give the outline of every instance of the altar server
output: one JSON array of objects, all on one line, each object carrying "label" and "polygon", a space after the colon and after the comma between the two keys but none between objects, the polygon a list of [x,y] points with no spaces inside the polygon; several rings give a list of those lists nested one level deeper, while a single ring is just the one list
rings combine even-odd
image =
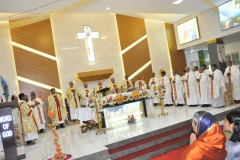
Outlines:
[{"label": "altar server", "polygon": [[43,103],[43,101],[39,98],[37,98],[35,92],[31,92],[30,95],[31,95],[31,99],[28,102],[29,106],[31,106],[36,119],[36,123],[38,124],[38,129],[39,133],[45,132],[45,128],[46,122],[44,114]]},{"label": "altar server", "polygon": [[209,85],[209,77],[206,73],[202,72],[204,71],[203,67],[200,67],[199,70],[199,75],[197,77],[197,90],[199,102],[200,105],[201,103],[201,107],[209,107],[210,102]]},{"label": "altar server", "polygon": [[172,102],[171,89],[171,84],[169,79],[166,75],[166,72],[165,71],[161,71],[161,74],[162,78],[160,80],[160,86],[164,87],[165,89],[164,98],[164,102],[165,106],[172,106]]},{"label": "altar server", "polygon": [[95,92],[98,92],[100,90],[105,88],[105,87],[102,83],[102,81],[98,81],[98,85],[95,89]]},{"label": "altar server", "polygon": [[[64,124],[64,120],[65,120],[67,115],[67,111],[65,105],[64,106],[64,101],[61,95],[56,93],[54,88],[52,88],[51,91],[50,95],[48,97],[48,110],[51,111],[55,112],[55,115],[53,119],[55,122],[56,123],[60,125],[60,128],[64,128],[65,127]],[[57,128],[58,130],[58,127]]]},{"label": "altar server", "polygon": [[159,94],[158,90],[159,84],[159,79],[155,77],[155,73],[152,73],[152,77],[149,81],[149,86],[152,92],[152,97],[154,98],[152,98],[154,106],[157,106],[160,100],[159,99]]},{"label": "altar server", "polygon": [[240,82],[239,71],[239,67],[234,65],[232,65],[232,61],[230,60],[227,61],[228,66],[225,70],[224,75],[226,84],[227,83],[232,83],[233,85],[233,97],[235,102],[238,103],[240,102]]},{"label": "altar server", "polygon": [[80,94],[77,88],[73,86],[73,82],[69,82],[69,86],[71,86],[67,89],[66,94],[67,92],[67,102],[70,108],[70,110],[71,120],[74,121],[78,119],[80,104],[80,102],[79,98]]},{"label": "altar server", "polygon": [[196,78],[199,74],[198,66],[194,66],[193,70],[195,75]]},{"label": "altar server", "polygon": [[197,88],[196,78],[194,72],[191,71],[189,67],[185,67],[186,73],[184,77],[184,83],[186,95],[187,105],[189,105],[189,107],[194,107],[198,106]]},{"label": "altar server", "polygon": [[173,70],[173,76],[171,84],[172,84],[173,98],[173,99],[175,102],[176,106],[183,106],[185,104],[184,99],[184,90],[182,80],[182,78],[177,74],[176,70]]},{"label": "altar server", "polygon": [[224,95],[226,91],[224,80],[224,77],[221,71],[217,69],[217,65],[216,64],[212,64],[211,67],[213,73],[209,75],[210,79],[209,88],[210,92],[211,102],[212,106],[217,108],[224,107],[225,105]]},{"label": "altar server", "polygon": [[92,90],[88,88],[88,84],[86,83],[83,84],[84,88],[81,90],[80,95],[81,95],[80,98],[80,103],[82,107],[87,107],[88,105],[88,101],[90,97],[91,97],[93,92],[92,91]]},{"label": "altar server", "polygon": [[120,87],[116,81],[115,83],[115,78],[111,78],[111,82],[109,86],[112,93],[113,92],[118,92],[120,88]]},{"label": "altar server", "polygon": [[147,89],[147,87],[145,81],[143,79],[142,80],[140,76],[137,76],[137,80],[134,85],[135,85],[135,89],[136,88],[139,90],[143,90]]},{"label": "altar server", "polygon": [[22,132],[24,136],[24,140],[27,144],[28,145],[33,145],[36,143],[32,141],[35,140],[38,138],[38,132],[37,134],[38,128],[37,123],[31,107],[29,106],[27,102],[28,102],[28,97],[24,93],[20,93],[19,96],[19,108],[21,125]]},{"label": "altar server", "polygon": [[125,78],[123,82],[122,83],[122,89],[124,92],[128,92],[126,91],[134,86],[133,85],[132,81],[128,79],[128,75],[127,75],[123,78]]}]

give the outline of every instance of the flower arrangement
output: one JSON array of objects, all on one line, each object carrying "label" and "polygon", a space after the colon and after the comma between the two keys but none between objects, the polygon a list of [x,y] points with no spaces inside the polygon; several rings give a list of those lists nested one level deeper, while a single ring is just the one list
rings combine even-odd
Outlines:
[{"label": "flower arrangement", "polygon": [[132,94],[132,98],[135,99],[139,99],[140,97],[139,91],[137,90],[135,91],[133,91]]}]

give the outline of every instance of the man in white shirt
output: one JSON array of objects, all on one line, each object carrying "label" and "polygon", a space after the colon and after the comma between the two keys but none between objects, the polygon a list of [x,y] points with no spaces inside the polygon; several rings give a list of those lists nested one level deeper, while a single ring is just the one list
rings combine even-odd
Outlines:
[{"label": "man in white shirt", "polygon": [[183,87],[182,78],[177,74],[176,70],[173,70],[173,76],[171,84],[172,84],[173,95],[173,99],[175,102],[176,106],[183,106],[185,104],[184,99],[184,91]]},{"label": "man in white shirt", "polygon": [[88,88],[88,84],[86,83],[83,84],[84,87],[80,92],[81,97],[80,95],[80,101],[81,107],[87,107],[88,105],[89,97],[91,97],[93,93],[93,91],[92,90]]},{"label": "man in white shirt", "polygon": [[158,105],[160,100],[159,99],[159,93],[158,89],[159,85],[159,79],[155,77],[155,73],[152,73],[152,77],[149,81],[149,85],[150,89],[152,92],[152,97],[154,98],[152,98],[154,106],[157,106]]},{"label": "man in white shirt", "polygon": [[196,78],[194,72],[191,71],[189,67],[185,67],[186,73],[184,77],[184,84],[186,93],[187,105],[189,105],[189,107],[197,107],[198,105],[197,88]]},{"label": "man in white shirt", "polygon": [[224,95],[226,91],[224,80],[224,77],[221,71],[217,69],[217,65],[216,64],[212,64],[211,67],[213,73],[209,75],[210,79],[209,86],[211,101],[212,106],[218,108],[224,107],[225,105]]},{"label": "man in white shirt", "polygon": [[196,78],[199,74],[198,67],[198,66],[194,66],[193,70],[195,75]]},{"label": "man in white shirt", "polygon": [[39,98],[37,98],[35,92],[31,92],[30,95],[31,95],[31,99],[28,101],[28,105],[31,106],[36,119],[36,122],[38,126],[38,130],[40,134],[41,133],[45,132],[45,128],[46,122],[44,112],[43,105],[43,101]]},{"label": "man in white shirt", "polygon": [[232,66],[232,61],[230,60],[227,61],[228,66],[225,70],[224,75],[226,84],[227,83],[232,83],[233,87],[233,96],[235,103],[239,103],[240,101],[240,81],[239,68],[237,66],[233,65]]},{"label": "man in white shirt", "polygon": [[204,71],[203,67],[200,67],[199,69],[199,73],[200,73],[197,77],[197,90],[199,102],[199,104],[203,105],[200,107],[209,107],[210,102],[209,85],[209,77],[206,73],[202,72]]},{"label": "man in white shirt", "polygon": [[162,78],[160,80],[160,85],[164,87],[165,89],[164,98],[164,102],[165,106],[172,106],[172,102],[171,89],[171,84],[169,79],[166,75],[166,73],[167,72],[163,71],[161,73]]}]

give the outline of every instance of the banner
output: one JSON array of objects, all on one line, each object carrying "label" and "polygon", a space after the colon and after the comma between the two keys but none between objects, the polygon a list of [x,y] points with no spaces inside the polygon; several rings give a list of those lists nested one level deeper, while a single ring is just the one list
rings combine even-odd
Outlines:
[{"label": "banner", "polygon": [[217,44],[217,49],[219,61],[222,63],[226,63],[226,58],[224,44]]}]

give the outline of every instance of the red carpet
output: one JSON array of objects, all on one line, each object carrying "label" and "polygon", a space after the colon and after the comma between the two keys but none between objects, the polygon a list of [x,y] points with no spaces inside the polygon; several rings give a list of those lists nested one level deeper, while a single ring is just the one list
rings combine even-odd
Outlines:
[{"label": "red carpet", "polygon": [[157,157],[150,159],[153,160],[178,160],[180,159],[183,152],[188,146],[189,145],[182,147],[175,150],[173,150],[167,153]]}]

